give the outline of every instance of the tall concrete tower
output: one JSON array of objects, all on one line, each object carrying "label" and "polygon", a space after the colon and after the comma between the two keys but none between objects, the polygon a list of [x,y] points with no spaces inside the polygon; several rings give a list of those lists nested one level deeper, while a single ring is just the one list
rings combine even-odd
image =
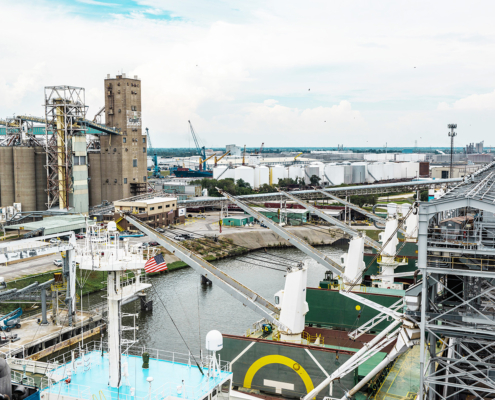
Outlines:
[{"label": "tall concrete tower", "polygon": [[147,180],[147,137],[142,133],[141,104],[141,82],[136,76],[129,78],[123,74],[111,79],[109,74],[104,81],[105,97],[105,122],[107,126],[115,128],[121,132],[123,136],[109,135],[100,137],[101,149],[101,162],[100,166],[101,176],[101,200],[96,198],[92,199],[92,205],[98,204],[103,200],[113,201],[129,197],[146,192]]}]

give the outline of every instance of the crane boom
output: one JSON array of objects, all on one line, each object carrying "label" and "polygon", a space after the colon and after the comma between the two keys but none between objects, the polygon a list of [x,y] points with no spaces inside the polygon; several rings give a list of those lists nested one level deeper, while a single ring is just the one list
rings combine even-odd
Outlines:
[{"label": "crane boom", "polygon": [[230,149],[229,151],[225,152],[223,155],[218,158],[215,155],[215,166],[217,166],[217,162],[221,160],[223,158],[230,153]]},{"label": "crane boom", "polygon": [[221,189],[217,188],[218,191],[225,197],[259,221],[263,223],[276,233],[319,263],[339,276],[344,277],[344,268],[338,263],[316,249],[303,240],[294,235],[268,218],[262,215],[235,197],[227,193]]},{"label": "crane boom", "polygon": [[166,249],[193,268],[197,272],[206,277],[242,303],[265,318],[276,326],[282,331],[290,333],[290,330],[274,316],[280,313],[280,309],[227,274],[221,271],[195,253],[159,233],[155,230],[144,224],[133,216],[128,214],[123,214],[126,220],[148,236],[159,243]]},{"label": "crane boom", "polygon": [[105,106],[103,106],[95,115],[93,121],[93,123],[97,123],[98,122],[98,118],[105,110]]},{"label": "crane boom", "polygon": [[[196,148],[198,154],[203,160],[206,159],[206,153],[205,146],[200,146],[198,138],[195,132],[191,122],[192,121],[188,120],[190,127],[191,134],[193,138]],[[201,161],[200,163],[200,170],[203,169],[201,168],[206,169],[206,163],[201,164]]]},{"label": "crane boom", "polygon": [[[333,225],[338,226],[342,230],[348,234],[354,237],[360,236],[360,232],[350,227],[344,223],[333,217],[326,214],[315,207],[309,204],[286,192],[279,190],[279,192],[290,198],[292,200],[309,210],[317,215],[321,218]],[[366,236],[364,238],[366,243],[380,252],[382,249],[381,244]]]},{"label": "crane boom", "polygon": [[[314,189],[317,191],[334,200],[339,202],[356,211],[380,223],[385,224],[386,220],[380,217],[373,213],[363,209],[356,205],[338,197],[331,194],[323,190],[319,189]],[[408,236],[404,230],[399,228],[398,231],[407,237]]]}]

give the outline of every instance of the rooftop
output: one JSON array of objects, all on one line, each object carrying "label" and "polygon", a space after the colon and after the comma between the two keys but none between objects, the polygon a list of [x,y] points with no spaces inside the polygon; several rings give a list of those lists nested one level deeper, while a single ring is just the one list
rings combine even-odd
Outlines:
[{"label": "rooftop", "polygon": [[174,197],[154,197],[156,198],[149,199],[145,199],[133,201],[118,200],[113,203],[117,206],[124,204],[131,204],[135,205],[140,203],[141,204],[151,205],[152,204],[160,203],[172,201],[176,201],[178,199]]},{"label": "rooftop", "polygon": [[13,225],[5,226],[5,230],[17,230],[32,231],[41,228],[45,228],[44,234],[46,235],[66,232],[72,230],[82,229],[86,228],[86,216],[79,214],[66,214],[68,215],[46,217],[40,221],[20,223]]}]

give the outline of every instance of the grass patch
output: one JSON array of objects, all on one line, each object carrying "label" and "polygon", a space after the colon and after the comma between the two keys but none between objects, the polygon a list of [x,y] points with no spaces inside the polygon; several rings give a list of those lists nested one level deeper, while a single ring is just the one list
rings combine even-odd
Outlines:
[{"label": "grass patch", "polygon": [[379,233],[382,231],[378,230],[365,230],[366,235],[370,238],[376,241],[378,241],[379,237],[378,239]]}]

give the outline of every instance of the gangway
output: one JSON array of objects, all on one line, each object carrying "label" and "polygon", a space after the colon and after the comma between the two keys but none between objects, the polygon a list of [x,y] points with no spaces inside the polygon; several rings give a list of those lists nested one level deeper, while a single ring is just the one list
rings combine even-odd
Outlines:
[{"label": "gangway", "polygon": [[195,253],[168,238],[141,222],[133,216],[128,214],[124,214],[124,218],[130,223],[154,240],[191,267],[201,275],[207,278],[238,300],[245,306],[256,312],[283,331],[291,333],[289,329],[275,317],[280,313],[280,309],[224,272],[221,271]]}]

